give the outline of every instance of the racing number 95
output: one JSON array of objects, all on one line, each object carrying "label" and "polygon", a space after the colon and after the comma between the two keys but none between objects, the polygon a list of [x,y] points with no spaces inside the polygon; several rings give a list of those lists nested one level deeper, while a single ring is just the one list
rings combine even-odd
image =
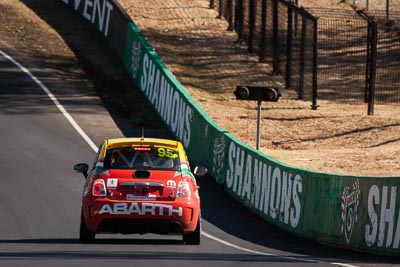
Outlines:
[{"label": "racing number 95", "polygon": [[177,153],[174,150],[166,148],[158,148],[157,153],[158,151],[158,156],[160,157],[164,157],[174,159],[178,157]]}]

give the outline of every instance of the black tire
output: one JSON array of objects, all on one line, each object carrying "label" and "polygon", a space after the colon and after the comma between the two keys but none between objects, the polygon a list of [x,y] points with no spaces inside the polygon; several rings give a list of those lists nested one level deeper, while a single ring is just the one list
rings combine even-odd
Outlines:
[{"label": "black tire", "polygon": [[81,218],[79,235],[79,239],[80,243],[86,244],[89,243],[93,243],[95,239],[95,233],[91,231],[87,228],[84,220],[83,211],[81,211]]},{"label": "black tire", "polygon": [[201,240],[201,219],[200,214],[199,216],[196,227],[195,231],[189,234],[185,235],[183,235],[183,241],[186,243],[184,244],[195,245],[199,245]]}]

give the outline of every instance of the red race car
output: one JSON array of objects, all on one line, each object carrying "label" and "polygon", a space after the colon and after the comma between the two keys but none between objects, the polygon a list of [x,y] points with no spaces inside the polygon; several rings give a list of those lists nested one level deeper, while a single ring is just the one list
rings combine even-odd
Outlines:
[{"label": "red race car", "polygon": [[102,142],[97,153],[92,169],[85,163],[76,164],[73,169],[84,174],[86,180],[83,191],[80,230],[80,243],[90,243],[94,241],[96,233],[146,234],[147,233],[166,234],[182,234],[185,244],[199,244],[201,233],[200,199],[198,189],[194,175],[199,176],[204,175],[207,170],[203,167],[196,167],[193,174],[190,169],[187,157],[181,142],[177,141],[162,139],[128,138],[121,138],[117,139],[109,139]]}]

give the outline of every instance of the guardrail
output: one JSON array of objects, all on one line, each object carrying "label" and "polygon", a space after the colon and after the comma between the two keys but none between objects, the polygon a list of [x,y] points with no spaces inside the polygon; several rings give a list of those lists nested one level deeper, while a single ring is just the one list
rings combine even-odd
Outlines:
[{"label": "guardrail", "polygon": [[234,198],[267,221],[282,228],[295,235],[314,239],[321,243],[354,250],[378,254],[398,256],[400,239],[400,193],[397,186],[400,182],[400,177],[356,177],[314,172],[289,166],[270,157],[248,146],[217,125],[192,99],[159,57],[117,2],[112,0],[61,0],[87,19],[105,36],[107,41],[120,57],[125,67],[138,87],[152,104],[169,131],[184,144],[192,161],[208,167],[211,175]]}]

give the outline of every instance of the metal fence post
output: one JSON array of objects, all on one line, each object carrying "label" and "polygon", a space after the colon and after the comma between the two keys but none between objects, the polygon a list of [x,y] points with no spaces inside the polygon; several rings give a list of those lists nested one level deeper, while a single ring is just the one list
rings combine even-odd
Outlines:
[{"label": "metal fence post", "polygon": [[215,5],[215,0],[210,0],[209,8],[212,9],[214,9]]},{"label": "metal fence post", "polygon": [[255,22],[256,9],[255,0],[250,0],[249,3],[249,26],[248,45],[248,49],[249,53],[253,53],[254,38]]},{"label": "metal fence post", "polygon": [[235,5],[235,29],[238,35],[238,37],[237,42],[241,42],[243,40],[243,36],[244,18],[244,0],[236,0]]},{"label": "metal fence post", "polygon": [[293,55],[292,51],[293,47],[292,48],[293,38],[293,9],[291,4],[289,4],[288,7],[288,12],[287,33],[287,45],[286,50],[287,54],[286,59],[286,74],[285,81],[286,79],[285,86],[287,88],[291,88],[291,83],[292,65]]},{"label": "metal fence post", "polygon": [[227,5],[227,7],[228,11],[227,9],[228,16],[227,21],[228,19],[228,29],[229,31],[233,31],[234,30],[233,15],[233,0],[228,0]]},{"label": "metal fence post", "polygon": [[260,133],[261,117],[261,107],[262,103],[259,99],[259,101],[257,101],[257,125],[256,142],[256,149],[259,150],[260,142]]},{"label": "metal fence post", "polygon": [[317,104],[318,90],[317,92],[318,86],[318,19],[313,17],[313,68],[312,89],[312,110],[316,110],[318,106]]},{"label": "metal fence post", "polygon": [[278,31],[278,0],[274,0],[273,3],[273,41],[272,39],[273,47],[273,73],[276,74],[280,74],[279,52],[279,48]]},{"label": "metal fence post", "polygon": [[222,18],[223,6],[223,1],[220,0],[218,6],[218,17],[216,18],[220,19]]},{"label": "metal fence post", "polygon": [[261,42],[260,47],[261,45],[259,60],[260,62],[264,62],[266,59],[265,47],[266,43],[266,32],[267,8],[267,0],[262,0],[261,20]]},{"label": "metal fence post", "polygon": [[299,77],[298,99],[304,99],[304,79],[305,57],[306,41],[307,21],[307,20],[303,13],[302,18],[301,38],[300,45],[300,58],[299,67],[300,65],[299,72],[300,70]]},{"label": "metal fence post", "polygon": [[359,14],[362,14],[362,17],[367,19],[368,23],[367,38],[367,42],[366,61],[365,76],[364,95],[364,103],[368,103],[369,96],[369,91],[371,64],[371,53],[372,45],[371,47],[372,41],[372,24],[370,19],[362,13]]},{"label": "metal fence post", "polygon": [[[295,12],[294,19],[295,17],[294,22],[294,36],[297,36],[298,32],[298,20],[299,20],[298,16],[299,14],[298,10]],[[298,0],[295,0],[294,3],[294,4],[298,9]]]},{"label": "metal fence post", "polygon": [[388,0],[386,0],[386,20],[389,20],[390,18],[390,10],[389,12],[390,8],[390,1]]},{"label": "metal fence post", "polygon": [[373,115],[374,113],[375,90],[376,89],[375,85],[376,71],[377,46],[377,39],[378,41],[377,32],[377,23],[374,19],[371,22],[372,30],[371,47],[370,62],[371,60],[370,69],[369,88],[368,111],[368,115]]}]

